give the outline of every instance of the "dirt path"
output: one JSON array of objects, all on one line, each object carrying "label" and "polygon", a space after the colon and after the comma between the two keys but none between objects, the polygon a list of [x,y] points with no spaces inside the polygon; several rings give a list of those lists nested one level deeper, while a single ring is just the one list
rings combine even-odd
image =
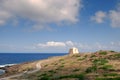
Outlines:
[{"label": "dirt path", "polygon": [[[25,74],[31,74],[36,72],[40,70],[41,68],[41,63],[39,61],[36,65],[36,69],[31,71],[25,71],[22,73],[21,73],[14,75],[3,78],[0,78],[0,80],[18,80],[16,79],[10,79],[12,78],[21,76]],[[25,80],[25,79],[24,78],[24,80]]]}]

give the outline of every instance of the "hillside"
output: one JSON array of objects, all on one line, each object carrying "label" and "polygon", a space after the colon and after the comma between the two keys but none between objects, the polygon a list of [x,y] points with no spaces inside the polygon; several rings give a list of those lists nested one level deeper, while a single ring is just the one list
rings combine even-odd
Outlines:
[{"label": "hillside", "polygon": [[23,72],[25,71],[34,70],[35,68],[36,63],[41,63],[41,69],[38,71],[34,73],[29,74],[25,73],[24,75],[14,78],[13,80],[15,79],[20,80],[26,79],[27,80],[120,80],[120,54],[119,52],[111,51],[96,51],[98,52],[90,53],[83,53],[71,55],[67,55],[63,56],[49,58],[47,59],[34,62],[26,63],[21,64],[9,67],[6,68],[7,72],[6,74],[1,77],[6,76],[14,74]]}]

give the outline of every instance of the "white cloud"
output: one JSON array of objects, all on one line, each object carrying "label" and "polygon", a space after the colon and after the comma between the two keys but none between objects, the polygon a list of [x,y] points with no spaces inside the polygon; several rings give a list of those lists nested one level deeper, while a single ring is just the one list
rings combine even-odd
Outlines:
[{"label": "white cloud", "polygon": [[63,42],[49,41],[45,43],[39,43],[33,46],[33,47],[37,49],[42,48],[53,48],[51,47],[58,48],[64,48],[68,49],[72,47],[76,47],[80,49],[81,50],[89,50],[87,51],[94,50],[108,50],[112,49],[110,50],[117,48],[119,48],[120,46],[120,42],[112,42],[108,44],[104,44],[97,42],[93,44],[83,43],[69,41]]},{"label": "white cloud", "polygon": [[77,43],[77,47],[81,50],[88,51],[99,50],[107,48],[105,47],[106,46],[102,44],[98,42],[92,44],[84,43]]},{"label": "white cloud", "polygon": [[[97,22],[97,23],[101,23],[105,22],[105,19],[110,21],[107,21],[111,23],[108,23],[112,26],[110,27],[114,27],[119,28],[120,26],[120,3],[119,3],[116,9],[117,10],[110,10],[105,12],[101,11],[97,11],[95,14],[95,16],[93,16],[92,15],[91,20]],[[108,15],[108,16],[107,17],[107,15]]]},{"label": "white cloud", "polygon": [[51,41],[49,41],[45,43],[40,43],[36,45],[39,47],[74,47],[75,45],[75,43],[71,41],[61,42]]},{"label": "white cloud", "polygon": [[41,47],[65,47],[67,45],[63,42],[60,42],[51,41],[47,42],[44,44],[40,43],[36,46]]},{"label": "white cloud", "polygon": [[114,27],[120,27],[120,11],[111,10],[109,13],[109,15],[111,22],[111,26]]},{"label": "white cloud", "polygon": [[[67,22],[74,23],[78,21],[78,15],[79,11],[82,7],[81,0],[0,0],[0,14],[2,10],[4,10],[9,13],[7,14],[7,13],[0,15],[0,17],[6,18],[2,20],[5,22],[8,19],[10,19],[10,16],[6,17],[6,15],[10,15],[12,14],[12,16],[19,17],[32,21],[36,23],[48,24],[51,23],[61,23],[63,21]],[[0,22],[3,23],[1,20],[0,18]]]},{"label": "white cloud", "polygon": [[9,12],[2,10],[0,10],[0,25],[4,25],[7,21],[9,17],[10,18],[12,16]]},{"label": "white cloud", "polygon": [[97,11],[99,12],[96,12],[94,16],[91,17],[91,20],[96,22],[99,23],[103,23],[106,16],[107,16],[105,12],[101,11]]},{"label": "white cloud", "polygon": [[50,27],[46,25],[38,24],[34,25],[33,25],[31,29],[28,29],[28,31],[32,32],[42,30],[52,31],[54,30]]},{"label": "white cloud", "polygon": [[76,46],[74,45],[76,44],[71,41],[66,41],[66,43],[64,43],[68,46]]},{"label": "white cloud", "polygon": [[83,43],[69,41],[61,42],[51,41],[49,41],[45,43],[40,43],[35,45],[34,47],[38,48],[36,49],[43,48],[51,48],[52,50],[53,46],[55,48],[63,48],[68,49],[72,47],[76,47],[80,49],[80,51],[86,51],[99,50],[110,50],[114,49],[112,50],[117,49],[120,47],[120,42],[113,42],[106,44],[104,44],[97,42],[93,44]]},{"label": "white cloud", "polygon": [[6,51],[6,49],[9,51],[15,52],[13,51],[17,51],[21,52],[19,51],[31,52],[29,51],[36,52],[50,52],[48,53],[53,52],[68,52],[70,48],[75,47],[77,47],[81,53],[82,52],[94,51],[101,50],[111,50],[120,51],[120,41],[116,41],[115,43],[115,41],[106,43],[102,43],[98,42],[89,44],[91,43],[84,43],[69,41],[61,42],[51,41],[47,41],[49,42],[35,44],[23,46],[21,45],[19,45],[19,47],[16,45],[7,45],[3,44],[5,45],[0,45],[0,50]]},{"label": "white cloud", "polygon": [[113,46],[120,47],[120,41],[118,42],[111,42],[112,47]]}]

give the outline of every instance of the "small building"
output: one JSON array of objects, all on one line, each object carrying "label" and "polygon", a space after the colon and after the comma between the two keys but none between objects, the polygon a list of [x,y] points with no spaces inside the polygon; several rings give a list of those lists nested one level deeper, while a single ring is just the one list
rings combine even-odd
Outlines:
[{"label": "small building", "polygon": [[69,51],[69,54],[78,54],[79,53],[78,49],[74,47],[75,48],[71,48]]}]

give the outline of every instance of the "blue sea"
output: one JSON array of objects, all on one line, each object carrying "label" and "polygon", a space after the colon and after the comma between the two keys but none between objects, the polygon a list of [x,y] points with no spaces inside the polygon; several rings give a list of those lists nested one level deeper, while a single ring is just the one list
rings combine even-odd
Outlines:
[{"label": "blue sea", "polygon": [[[67,54],[65,53],[0,53],[0,67],[9,66],[10,65],[19,64],[20,63],[33,61],[40,60],[55,56],[62,56]],[[4,71],[0,70],[0,74]]]}]

